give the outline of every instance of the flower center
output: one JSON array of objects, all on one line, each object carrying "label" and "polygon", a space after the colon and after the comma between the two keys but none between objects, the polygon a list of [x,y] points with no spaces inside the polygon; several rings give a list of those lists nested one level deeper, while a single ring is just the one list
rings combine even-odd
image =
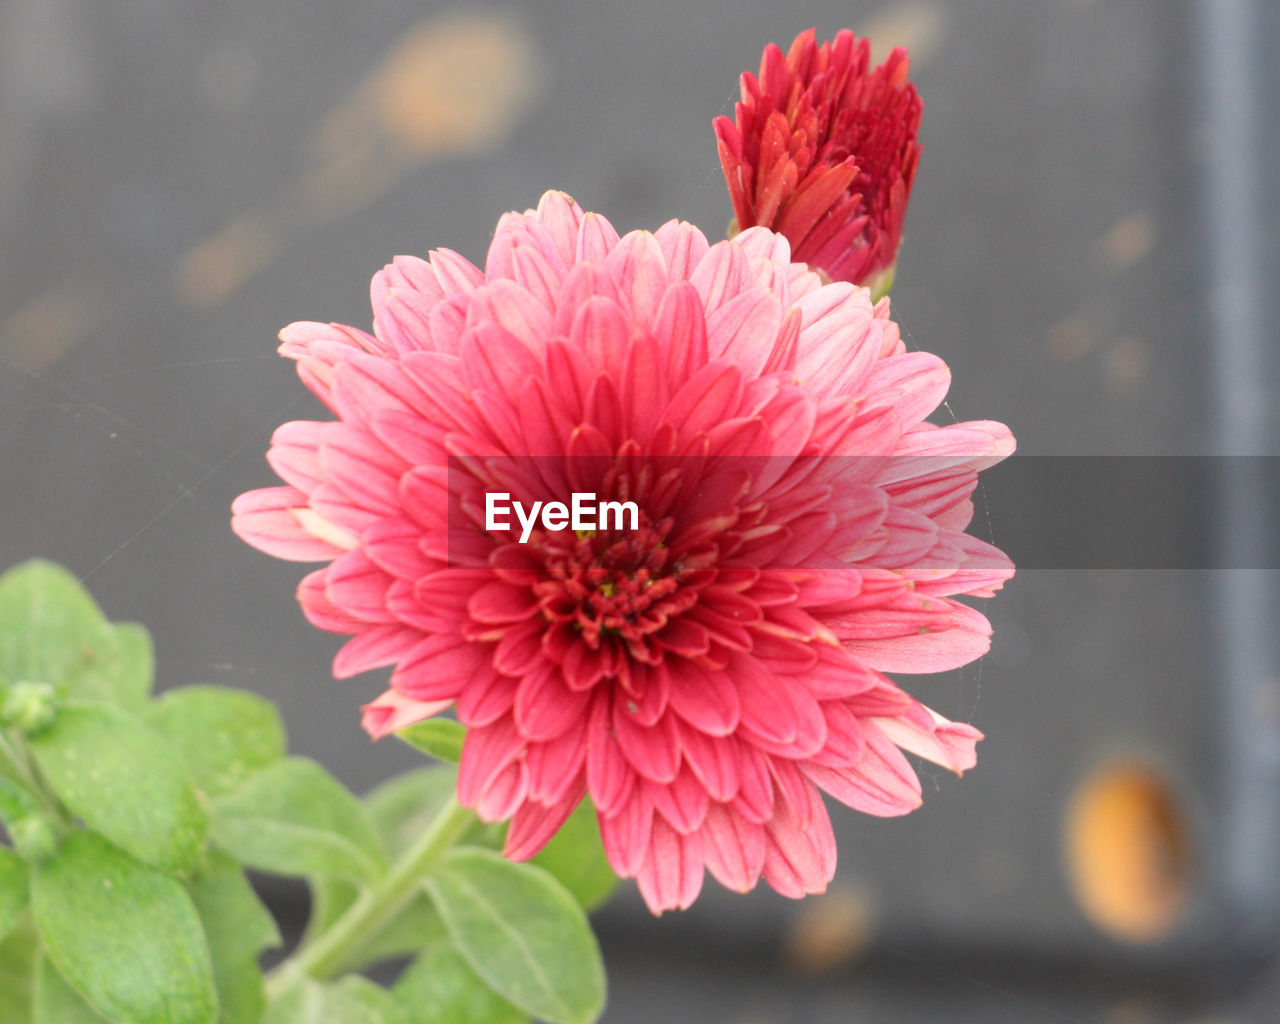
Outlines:
[{"label": "flower center", "polygon": [[617,637],[634,655],[651,661],[647,638],[698,601],[697,590],[685,584],[695,581],[695,571],[674,555],[667,542],[672,525],[671,518],[653,524],[642,510],[637,530],[594,531],[581,534],[546,534],[541,544],[547,576],[533,586],[544,616],[551,622],[570,622],[587,645],[595,650]]}]

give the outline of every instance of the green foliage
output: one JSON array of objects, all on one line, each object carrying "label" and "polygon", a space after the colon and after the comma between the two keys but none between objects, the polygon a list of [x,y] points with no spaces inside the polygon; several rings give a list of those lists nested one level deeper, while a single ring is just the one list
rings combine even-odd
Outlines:
[{"label": "green foliage", "polygon": [[286,747],[285,731],[277,709],[268,701],[252,693],[213,686],[190,686],[167,692],[146,710],[145,719],[155,730],[164,734],[181,753],[196,785],[207,797],[213,798],[230,792],[259,770],[281,759]]},{"label": "green foliage", "polygon": [[275,921],[262,904],[238,864],[226,854],[216,850],[189,886],[190,893],[205,930],[219,1003],[219,1024],[258,1024],[266,1002],[262,975],[258,965],[258,956],[264,949],[279,945],[281,940]]},{"label": "green foliage", "polygon": [[457,847],[445,854],[438,869],[423,881],[458,950],[472,969],[493,989],[521,1009],[552,1024],[590,1024],[602,1011],[605,999],[605,978],[599,949],[584,912],[572,895],[546,871],[528,864],[511,863],[493,851]]},{"label": "green foliage", "polygon": [[527,1015],[490,989],[447,939],[441,938],[426,946],[412,964],[402,974],[392,990],[408,1012],[409,1024],[525,1024],[529,1019]]},{"label": "green foliage", "polygon": [[[552,1024],[591,1024],[604,1006],[604,981],[599,952],[581,908],[597,905],[614,886],[590,806],[581,806],[531,866],[508,863],[498,853],[506,828],[469,818],[453,802],[457,771],[450,762],[405,773],[359,800],[315,761],[285,755],[285,731],[273,704],[255,695],[213,686],[187,686],[151,699],[154,660],[150,637],[140,625],[110,623],[71,574],[46,562],[31,562],[0,576],[0,822],[11,846],[0,845],[0,1024],[517,1024],[533,1015]],[[258,962],[263,950],[280,942],[277,926],[245,877],[244,867],[307,878],[315,900],[302,955],[265,980]],[[458,761],[465,729],[441,718],[402,730],[401,739],[445,762]],[[392,992],[357,976],[330,978],[394,957],[413,958]],[[307,960],[307,945],[326,939]]]},{"label": "green foliage", "polygon": [[[50,813],[41,804],[37,797],[19,781],[0,775],[0,818],[18,855],[25,860],[36,862],[44,859],[56,850],[57,838],[55,825],[50,819]],[[19,772],[15,778],[24,779]]]},{"label": "green foliage", "polygon": [[213,803],[213,838],[244,864],[267,871],[287,875],[338,875],[371,882],[386,866],[380,841],[363,805],[327,771],[310,759],[293,757],[278,761],[254,775],[235,791]]},{"label": "green foliage", "polygon": [[109,1020],[92,1008],[62,977],[46,957],[41,956],[36,969],[36,981],[34,989],[34,1024],[110,1024]]},{"label": "green foliage", "polygon": [[57,856],[37,868],[32,895],[32,911],[46,953],[63,978],[96,1010],[108,1019],[136,1024],[214,1024],[217,1018],[217,1001],[208,946],[197,910],[181,882],[136,860],[95,833],[79,829],[67,838]]},{"label": "green foliage", "polygon": [[23,681],[52,683],[60,692],[74,698],[115,703],[128,708],[140,708],[150,691],[153,663],[149,637],[140,625],[111,625],[91,597],[71,574],[59,566],[38,560],[21,565],[0,576],[0,675],[14,683]]},{"label": "green foliage", "polygon": [[389,856],[393,858],[404,852],[444,806],[456,789],[457,770],[448,764],[411,770],[396,776],[371,791],[364,801],[371,819]]},{"label": "green foliage", "polygon": [[39,941],[29,914],[25,914],[0,942],[0,1022],[23,1022],[31,1020],[35,972],[38,963]]},{"label": "green foliage", "polygon": [[561,828],[530,862],[553,874],[588,912],[605,902],[615,889],[619,880],[611,868],[604,850],[595,809],[589,799],[584,799]]},{"label": "green foliage", "polygon": [[460,761],[462,746],[466,732],[465,727],[456,721],[440,718],[433,718],[409,726],[394,733],[398,738],[419,750],[438,759],[456,764]]},{"label": "green foliage", "polygon": [[0,708],[0,723],[11,726],[24,735],[36,733],[51,724],[56,714],[56,690],[50,683],[25,681],[9,685]]},{"label": "green foliage", "polygon": [[[428,826],[453,793],[456,785],[456,771],[452,766],[440,765],[408,771],[396,776],[374,789],[363,800],[386,854],[393,859],[401,855]],[[428,943],[444,934],[443,925],[426,895],[418,895],[363,948],[351,950],[346,965],[352,970],[387,959],[415,954]],[[318,875],[311,878],[312,908],[306,939],[310,940],[330,926],[357,898],[361,887],[348,878],[331,875]]]},{"label": "green foliage", "polygon": [[208,821],[183,760],[171,742],[128,713],[105,704],[77,704],[60,708],[54,725],[29,739],[30,749],[54,793],[88,825],[143,862],[167,871],[186,872],[193,870],[203,849]]},{"label": "green foliage", "polygon": [[272,1004],[261,1024],[411,1024],[399,1002],[387,991],[361,977],[351,976],[333,984],[326,984],[305,980],[293,986]]},{"label": "green foliage", "polygon": [[18,921],[28,903],[28,866],[14,851],[6,847],[0,846],[0,938],[3,938]]}]

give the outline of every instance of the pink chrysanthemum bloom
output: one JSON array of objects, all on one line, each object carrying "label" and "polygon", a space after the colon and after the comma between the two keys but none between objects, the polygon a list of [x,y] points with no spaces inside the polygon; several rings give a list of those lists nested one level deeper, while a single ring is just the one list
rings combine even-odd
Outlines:
[{"label": "pink chrysanthemum bloom", "polygon": [[742,100],[736,106],[736,121],[721,116],[714,121],[720,158],[739,227],[769,226],[790,240],[793,258],[823,271],[829,278],[869,286],[876,295],[887,292],[902,235],[903,222],[920,152],[917,137],[923,106],[914,86],[907,80],[909,61],[906,49],[895,48],[884,63],[872,69],[869,42],[843,29],[831,43],[817,43],[812,29],[797,36],[786,57],[774,43],[765,48],[758,78],[747,71],[741,77]]},{"label": "pink chrysanthemum bloom", "polygon": [[[535,854],[587,793],[595,803],[609,860],[620,875],[634,876],[653,911],[690,905],[707,869],[731,890],[750,890],[761,877],[786,896],[822,891],[834,871],[835,846],[821,792],[871,815],[900,815],[920,805],[922,788],[902,749],[959,772],[973,765],[978,732],[919,705],[882,672],[932,672],[965,664],[988,649],[990,625],[956,595],[989,596],[1014,570],[1002,552],[965,534],[977,471],[1013,451],[1009,429],[991,421],[936,427],[924,422],[948,390],[949,371],[934,355],[906,352],[887,308],[850,283],[827,284],[791,258],[786,239],[760,227],[714,245],[685,222],[619,237],[608,221],[553,191],[532,211],[502,217],[482,271],[449,250],[397,260],[373,278],[374,334],[344,326],[298,322],[282,331],[282,349],[338,421],[283,424],[267,456],[287,486],[249,492],[235,501],[233,527],[244,540],[277,557],[327,563],[300,582],[301,608],[319,628],[353,635],[334,661],[339,678],[394,664],[390,691],[366,708],[365,725],[376,737],[451,707],[468,729],[458,778],[459,799],[489,821],[510,819],[505,852],[517,860]],[[636,528],[587,530],[486,530],[485,495],[504,491],[519,501],[564,500],[574,491],[637,503]]]}]

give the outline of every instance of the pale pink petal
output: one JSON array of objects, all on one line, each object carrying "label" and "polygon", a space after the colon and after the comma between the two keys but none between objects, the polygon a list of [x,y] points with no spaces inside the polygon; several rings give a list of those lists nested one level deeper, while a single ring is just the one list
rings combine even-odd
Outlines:
[{"label": "pale pink petal", "polygon": [[363,706],[362,726],[373,739],[378,739],[444,711],[452,704],[448,701],[425,702],[414,700],[392,689],[387,691],[370,703]]},{"label": "pale pink petal", "polygon": [[330,536],[319,530],[306,528],[310,525],[307,516],[307,496],[293,487],[276,487],[247,492],[238,497],[232,506],[231,529],[244,541],[274,557],[292,561],[328,561],[343,554],[344,548],[333,542],[344,538],[337,536]]}]

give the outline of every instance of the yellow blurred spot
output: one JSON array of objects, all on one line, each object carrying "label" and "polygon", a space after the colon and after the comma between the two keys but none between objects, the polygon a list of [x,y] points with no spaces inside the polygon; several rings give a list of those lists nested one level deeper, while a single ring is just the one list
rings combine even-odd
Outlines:
[{"label": "yellow blurred spot", "polygon": [[282,243],[279,234],[273,232],[268,215],[260,214],[235,220],[188,251],[180,260],[176,272],[175,285],[180,296],[193,306],[209,307],[218,304],[240,288],[246,281],[270,264],[277,254]]},{"label": "yellow blurred spot", "polygon": [[808,898],[800,907],[785,942],[784,959],[793,970],[812,975],[822,974],[856,961],[865,950],[874,932],[874,905],[870,894],[864,887],[837,883],[823,896]]},{"label": "yellow blurred spot", "polygon": [[1104,1024],[1155,1024],[1161,1017],[1156,1008],[1148,1001],[1135,997],[1120,1001],[1105,1011],[1102,1019]]},{"label": "yellow blurred spot", "polygon": [[1133,393],[1147,377],[1151,360],[1150,351],[1146,342],[1135,336],[1130,335],[1119,338],[1105,353],[1104,368],[1106,383],[1112,394],[1121,397]]},{"label": "yellow blurred spot", "polygon": [[1082,783],[1073,794],[1066,818],[1066,859],[1077,902],[1086,916],[1100,929],[1118,939],[1136,943],[1159,942],[1173,931],[1187,905],[1194,871],[1192,840],[1185,814],[1168,785],[1153,771],[1141,765],[1121,763],[1101,768]]},{"label": "yellow blurred spot", "polygon": [[855,26],[857,35],[871,39],[873,61],[880,64],[895,46],[904,46],[909,50],[913,68],[923,67],[938,51],[947,33],[946,11],[941,3],[924,0],[908,0],[904,2],[891,4]]},{"label": "yellow blurred spot", "polygon": [[401,38],[386,58],[324,122],[319,139],[322,150],[331,155],[369,144],[370,133],[384,133],[388,142],[420,155],[468,152],[493,145],[508,134],[540,92],[542,83],[540,63],[527,36],[513,15],[497,13],[470,13],[429,19]]},{"label": "yellow blurred spot", "polygon": [[1094,245],[1094,260],[1100,270],[1110,273],[1118,273],[1128,269],[1150,253],[1157,240],[1157,230],[1153,219],[1147,213],[1136,213],[1120,218]]},{"label": "yellow blurred spot", "polygon": [[79,275],[73,275],[30,300],[6,320],[0,328],[0,348],[7,360],[26,370],[39,371],[51,365],[72,348],[86,339],[101,326],[108,299],[105,287],[98,281]]},{"label": "yellow blurred spot", "polygon": [[325,117],[309,141],[305,170],[282,190],[276,203],[237,218],[194,246],[181,261],[175,275],[175,289],[189,304],[208,307],[223,302],[276,259],[298,235],[363,208],[393,188],[424,163],[434,159],[490,150],[502,142],[542,95],[545,76],[541,59],[519,18],[507,11],[433,15],[409,30]]},{"label": "yellow blurred spot", "polygon": [[1059,362],[1071,363],[1082,359],[1094,349],[1098,341],[1097,332],[1087,320],[1079,316],[1073,316],[1058,321],[1049,328],[1043,340],[1043,344],[1046,355]]}]

